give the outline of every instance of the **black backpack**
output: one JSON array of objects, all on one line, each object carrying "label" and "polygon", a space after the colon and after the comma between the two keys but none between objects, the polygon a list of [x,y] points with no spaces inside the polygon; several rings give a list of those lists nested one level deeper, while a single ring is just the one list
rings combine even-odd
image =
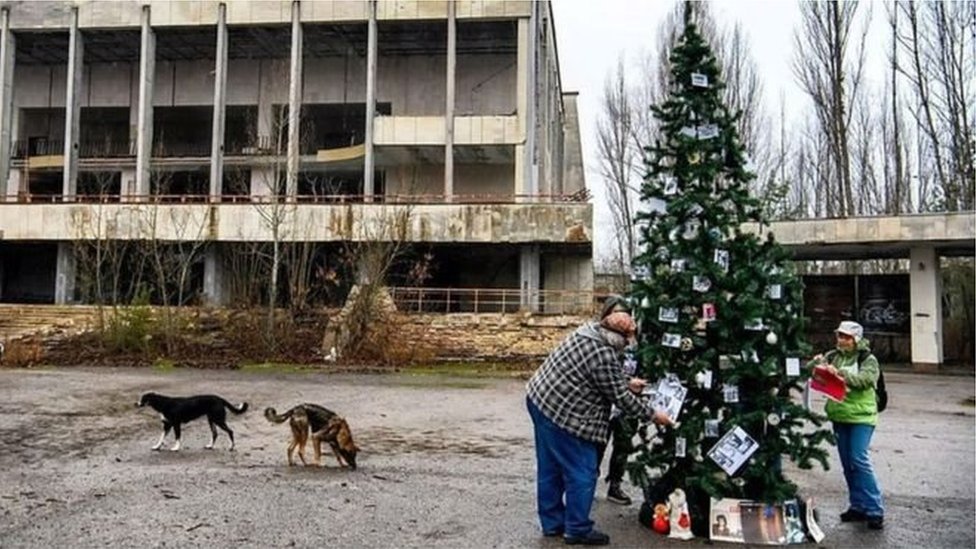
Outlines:
[{"label": "black backpack", "polygon": [[[878,360],[879,373],[875,388],[876,396],[877,409],[879,413],[884,411],[887,407],[888,401],[888,395],[886,389],[884,374]],[[857,363],[861,365],[871,354],[867,349],[862,349],[858,351]],[[825,357],[829,363],[832,363],[833,359],[837,351],[829,351]]]}]

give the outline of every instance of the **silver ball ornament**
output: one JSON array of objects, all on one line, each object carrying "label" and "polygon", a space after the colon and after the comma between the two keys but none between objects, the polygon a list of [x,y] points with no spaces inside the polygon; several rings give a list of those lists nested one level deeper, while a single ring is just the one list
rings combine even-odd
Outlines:
[{"label": "silver ball ornament", "polygon": [[774,332],[768,332],[765,338],[766,342],[770,345],[775,345],[778,341],[778,337],[776,333]]}]

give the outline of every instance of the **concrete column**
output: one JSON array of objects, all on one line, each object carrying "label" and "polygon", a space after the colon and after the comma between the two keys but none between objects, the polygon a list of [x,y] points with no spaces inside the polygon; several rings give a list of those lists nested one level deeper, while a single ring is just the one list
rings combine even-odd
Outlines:
[{"label": "concrete column", "polygon": [[63,195],[73,200],[77,192],[77,178],[79,146],[80,114],[80,104],[83,74],[83,41],[81,33],[78,27],[78,7],[72,8],[69,30],[68,59],[66,80],[64,146],[63,153]]},{"label": "concrete column", "polygon": [[120,195],[125,196],[135,194],[136,186],[136,169],[130,168],[121,169],[120,190]]},{"label": "concrete column", "polygon": [[273,77],[273,73],[276,68],[276,60],[262,60],[258,62],[259,71],[258,94],[258,107],[257,136],[259,140],[258,146],[267,146],[272,147],[278,145],[273,142],[274,126],[274,118],[272,102]]},{"label": "concrete column", "polygon": [[15,37],[9,26],[9,8],[3,8],[0,12],[0,196],[9,195],[8,178],[10,171],[13,134],[13,120],[14,116],[13,95],[13,79],[15,60]]},{"label": "concrete column", "polygon": [[212,142],[210,169],[210,200],[214,202],[219,201],[222,193],[225,126],[226,88],[228,55],[228,36],[226,22],[226,5],[221,2],[218,6],[217,35],[214,74]]},{"label": "concrete column", "polygon": [[73,245],[69,242],[60,242],[58,246],[56,264],[55,297],[55,304],[62,305],[74,302],[74,297],[76,278],[76,266]]},{"label": "concrete column", "polygon": [[933,247],[915,248],[910,250],[910,286],[912,362],[915,368],[925,370],[936,369],[943,361],[942,289],[939,258]]},{"label": "concrete column", "polygon": [[[518,20],[517,35],[516,84],[516,105],[519,142],[515,147],[514,195],[529,195],[531,157],[529,157],[528,136],[531,132],[527,115],[530,101],[529,74],[531,59],[530,43],[532,38],[530,26],[531,19],[522,18]],[[523,197],[516,201],[524,201]]]},{"label": "concrete column", "polygon": [[455,2],[448,2],[447,34],[446,85],[445,132],[445,158],[444,191],[447,201],[451,201],[454,194],[454,159],[453,155],[454,137],[454,123],[456,80],[456,13]]},{"label": "concrete column", "polygon": [[300,164],[300,113],[302,102],[302,32],[299,1],[292,1],[291,21],[292,25],[289,93],[288,134],[286,192],[288,198],[293,199],[297,193]]},{"label": "concrete column", "polygon": [[[539,2],[532,2],[526,46],[527,51],[525,121],[526,132],[525,136],[524,167],[526,172],[525,177],[525,193],[531,195],[539,194],[538,180],[537,123],[538,110],[538,73],[539,69],[538,56],[538,11],[543,4]],[[533,201],[530,197],[527,201]]]},{"label": "concrete column", "polygon": [[374,130],[377,62],[377,33],[376,0],[369,0],[369,9],[367,36],[366,98],[365,128],[364,141],[364,154],[363,191],[366,201],[371,201],[374,193]]},{"label": "concrete column", "polygon": [[21,169],[10,169],[8,173],[6,191],[6,195],[10,201],[16,201],[18,195],[22,189],[22,185],[23,173]]},{"label": "concrete column", "polygon": [[221,306],[226,304],[227,298],[225,284],[225,269],[218,249],[214,246],[210,246],[204,253],[204,272],[203,291],[206,304],[212,306]]},{"label": "concrete column", "polygon": [[265,197],[277,194],[275,187],[278,178],[278,174],[274,166],[256,166],[251,168],[250,187],[250,195],[253,197]]},{"label": "concrete column", "polygon": [[520,251],[520,304],[523,309],[533,312],[539,312],[540,296],[539,292],[541,284],[540,250],[538,245],[524,245]]},{"label": "concrete column", "polygon": [[142,7],[141,26],[141,45],[139,71],[139,97],[136,141],[137,145],[136,158],[136,184],[135,193],[144,196],[149,194],[150,190],[153,129],[153,96],[155,65],[155,38],[150,19],[150,6],[146,5]]}]

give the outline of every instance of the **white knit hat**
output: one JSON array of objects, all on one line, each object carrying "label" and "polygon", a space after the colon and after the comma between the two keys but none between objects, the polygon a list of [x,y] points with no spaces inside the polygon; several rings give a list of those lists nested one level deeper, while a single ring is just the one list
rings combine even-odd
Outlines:
[{"label": "white knit hat", "polygon": [[863,336],[863,328],[859,323],[852,321],[842,321],[839,326],[835,331],[835,333],[840,333],[848,335],[854,338],[855,342],[859,343]]}]

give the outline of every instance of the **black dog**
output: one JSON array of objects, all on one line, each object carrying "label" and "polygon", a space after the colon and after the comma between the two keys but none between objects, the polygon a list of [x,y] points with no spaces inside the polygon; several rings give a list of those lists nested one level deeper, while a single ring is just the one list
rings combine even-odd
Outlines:
[{"label": "black dog", "polygon": [[229,409],[236,414],[243,414],[249,406],[245,401],[238,409],[221,397],[214,395],[202,395],[186,397],[169,397],[150,392],[142,395],[136,406],[142,407],[147,405],[161,414],[163,423],[163,432],[158,442],[152,449],[156,450],[160,449],[166,436],[172,427],[177,443],[170,449],[177,452],[181,447],[181,425],[206,415],[212,434],[211,443],[205,447],[212,450],[217,437],[216,425],[227,433],[231,441],[230,451],[234,450],[234,433],[226,424],[226,415],[225,408]]}]

